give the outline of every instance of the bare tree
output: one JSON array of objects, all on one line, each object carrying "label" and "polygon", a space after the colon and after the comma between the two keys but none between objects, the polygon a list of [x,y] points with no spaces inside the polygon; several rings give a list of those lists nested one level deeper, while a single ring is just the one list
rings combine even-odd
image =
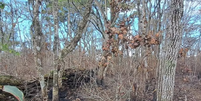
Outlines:
[{"label": "bare tree", "polygon": [[53,81],[53,90],[52,94],[53,96],[52,101],[59,101],[59,97],[58,95],[59,91],[58,78],[59,74],[58,70],[59,72],[59,67],[57,66],[58,64],[56,63],[58,58],[59,44],[59,36],[58,29],[59,31],[58,27],[59,29],[58,24],[59,26],[58,21],[58,0],[54,0],[53,5],[53,9],[54,25],[54,43],[53,47],[54,57],[54,66]]},{"label": "bare tree", "polygon": [[[131,22],[133,22],[133,19],[131,19],[131,15],[132,17],[135,15],[134,12],[128,13],[126,12],[133,9],[134,8],[133,3],[134,5],[134,1],[124,0],[117,0],[119,1],[113,0],[107,0],[101,1],[95,0],[95,3],[93,15],[91,17],[90,21],[94,26],[100,33],[102,36],[103,40],[102,44],[103,52],[102,57],[100,60],[100,65],[98,66],[97,77],[97,84],[102,85],[104,85],[104,80],[106,76],[106,73],[109,68],[113,70],[113,66],[109,64],[111,63],[110,58],[113,57],[118,57],[114,59],[116,60],[120,60],[121,57],[117,54],[120,49],[119,50],[119,46],[123,46],[122,42],[120,42],[120,38],[123,38],[127,33],[129,29]],[[114,33],[112,34],[117,34],[118,31],[122,33],[123,32],[124,34],[125,35],[121,34],[120,36],[116,35],[108,34],[113,31]],[[129,23],[125,24],[125,19],[127,19]],[[121,30],[117,28],[116,27],[116,26],[120,27],[121,25],[122,29]],[[111,42],[114,41],[116,42]]]},{"label": "bare tree", "polygon": [[47,91],[46,84],[44,79],[44,75],[43,71],[44,73],[43,64],[43,56],[42,52],[43,44],[43,37],[44,37],[40,26],[39,15],[39,9],[41,4],[41,0],[36,0],[35,2],[34,0],[32,4],[33,8],[33,19],[31,27],[31,29],[33,32],[33,36],[34,52],[34,56],[36,65],[37,73],[39,77],[39,80],[41,88],[42,95],[43,99],[43,101],[47,101]]},{"label": "bare tree", "polygon": [[[60,91],[58,91],[62,84],[62,76],[61,78],[62,72],[61,74],[62,70],[62,66],[64,66],[64,62],[63,60],[65,56],[66,58],[66,55],[74,50],[82,36],[82,34],[84,30],[87,25],[88,19],[90,15],[92,6],[93,0],[88,0],[88,1],[85,6],[85,9],[83,15],[84,13],[82,20],[79,22],[77,31],[74,33],[76,33],[75,37],[71,40],[72,41],[68,43],[70,44],[66,44],[66,46],[62,49],[60,53],[59,52],[59,56],[57,56],[58,53],[55,51],[57,50],[55,46],[54,47],[55,53],[57,53],[57,54],[54,55],[56,56],[54,62],[55,64],[54,65],[55,71],[54,71],[53,90],[53,97],[52,101],[59,101],[59,97],[58,92]],[[54,18],[56,20],[54,20],[56,25],[55,26],[56,29],[55,30],[55,37],[59,37],[56,34],[57,32],[58,34],[58,21]],[[55,2],[54,5],[56,4],[56,6],[55,6],[57,9],[58,1],[53,1]],[[57,45],[60,43],[56,42],[58,40],[54,40],[55,42],[56,43],[53,45]],[[55,16],[53,17],[56,17],[57,13],[55,11]]]}]

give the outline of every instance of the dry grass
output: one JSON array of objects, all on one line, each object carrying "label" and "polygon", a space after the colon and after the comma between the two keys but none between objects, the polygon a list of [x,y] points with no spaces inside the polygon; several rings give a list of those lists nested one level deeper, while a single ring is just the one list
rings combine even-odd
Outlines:
[{"label": "dry grass", "polygon": [[[73,98],[79,98],[85,101],[152,101],[155,95],[156,77],[156,73],[157,61],[156,57],[152,56],[151,58],[148,58],[148,66],[146,69],[142,64],[142,60],[135,57],[114,58],[110,68],[107,73],[106,79],[105,86],[98,86],[96,83],[95,77],[93,77],[90,84],[83,84],[76,92],[76,96]],[[179,59],[176,73],[175,92],[174,97],[175,101],[185,101],[186,98],[189,101],[201,101],[201,95],[200,97],[201,89],[201,83],[198,77],[201,77],[201,64],[200,62],[201,56],[196,57],[191,57],[184,59]],[[33,54],[30,52],[25,52],[18,56],[13,56],[15,55],[5,53],[1,54],[1,58],[0,71],[1,74],[6,74],[15,76],[22,79],[27,80],[33,79],[37,77]],[[65,59],[65,68],[77,68],[94,69],[97,67],[98,63],[96,55],[92,54],[88,55],[82,52],[76,51],[68,55]],[[44,75],[53,69],[53,57],[51,52],[46,52],[43,62],[44,66]]]}]

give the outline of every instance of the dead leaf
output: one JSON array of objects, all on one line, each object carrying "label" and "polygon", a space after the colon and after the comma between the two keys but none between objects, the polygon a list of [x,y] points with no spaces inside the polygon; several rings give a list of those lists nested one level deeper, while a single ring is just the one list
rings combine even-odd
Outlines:
[{"label": "dead leaf", "polygon": [[119,34],[118,36],[120,40],[121,38],[121,41],[124,37],[123,34]]}]

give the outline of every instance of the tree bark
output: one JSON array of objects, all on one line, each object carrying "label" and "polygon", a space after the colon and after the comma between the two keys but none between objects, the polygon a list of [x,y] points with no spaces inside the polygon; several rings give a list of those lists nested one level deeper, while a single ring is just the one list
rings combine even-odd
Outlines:
[{"label": "tree bark", "polygon": [[169,7],[171,8],[168,14],[169,22],[167,26],[168,26],[168,30],[165,36],[165,41],[163,45],[162,43],[162,49],[160,55],[160,59],[159,72],[158,70],[159,76],[158,82],[157,97],[157,101],[173,101],[173,95],[175,79],[175,73],[177,62],[178,51],[180,47],[182,35],[182,26],[181,21],[183,13],[183,0],[171,0]]},{"label": "tree bark", "polygon": [[53,80],[53,86],[52,97],[52,101],[59,101],[59,87],[58,78],[59,74],[58,76],[59,72],[59,67],[58,65],[60,64],[57,64],[58,55],[59,47],[59,42],[58,27],[58,0],[54,0],[53,3],[53,8],[54,24],[54,43],[53,47],[54,57],[54,65]]},{"label": "tree bark", "polygon": [[43,43],[42,38],[43,40],[43,34],[40,26],[39,17],[39,9],[41,0],[37,0],[33,2],[34,15],[32,24],[31,28],[33,29],[30,31],[34,31],[33,37],[34,47],[34,57],[36,65],[37,73],[39,77],[39,80],[41,88],[42,95],[43,101],[47,101],[47,89],[46,84],[44,79],[43,70],[44,72],[43,67],[42,61],[43,57],[42,59],[43,55],[42,54]]}]

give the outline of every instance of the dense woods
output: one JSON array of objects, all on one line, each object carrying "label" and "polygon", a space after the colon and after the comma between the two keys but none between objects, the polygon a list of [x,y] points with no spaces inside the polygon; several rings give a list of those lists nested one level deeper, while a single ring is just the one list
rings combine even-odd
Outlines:
[{"label": "dense woods", "polygon": [[0,94],[0,100],[16,101],[16,99],[7,93],[1,91],[4,85],[12,85],[18,87],[24,94],[24,101],[197,101],[201,100],[201,85],[200,81],[201,77],[201,33],[201,9],[201,0],[106,0],[2,0],[0,3]]}]

